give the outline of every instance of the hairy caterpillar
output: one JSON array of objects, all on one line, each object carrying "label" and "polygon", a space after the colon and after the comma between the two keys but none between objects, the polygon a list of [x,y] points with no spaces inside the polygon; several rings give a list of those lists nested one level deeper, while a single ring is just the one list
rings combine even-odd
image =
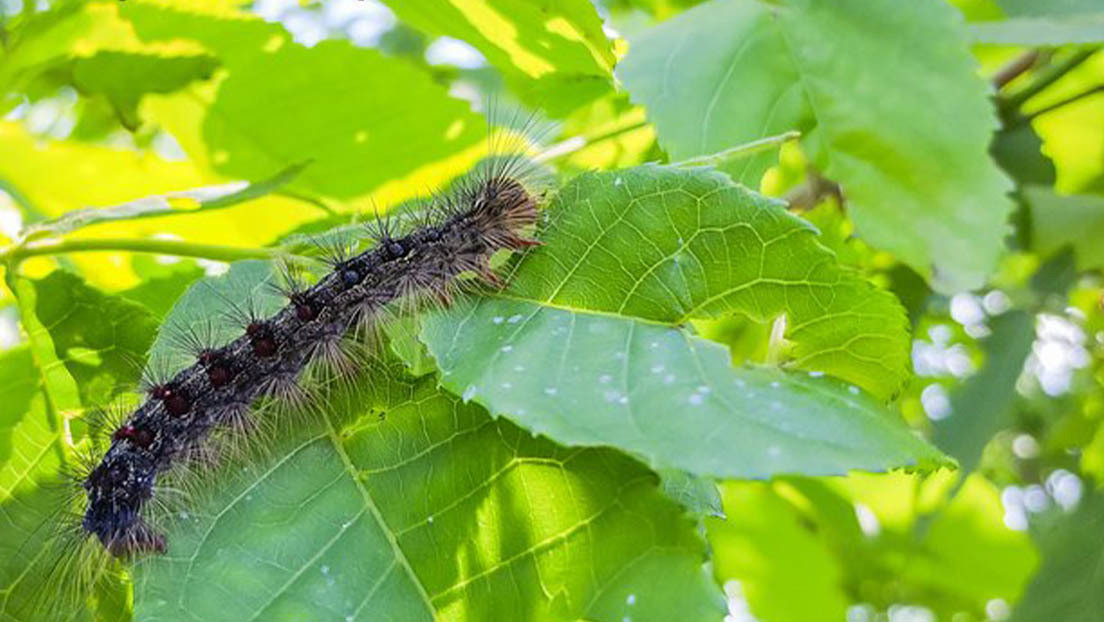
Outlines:
[{"label": "hairy caterpillar", "polygon": [[500,284],[488,261],[499,250],[520,250],[540,242],[525,236],[525,230],[536,223],[542,195],[527,177],[528,160],[516,155],[495,159],[429,201],[426,220],[402,236],[392,231],[389,220],[378,220],[375,246],[359,254],[336,252],[330,261],[332,270],[311,286],[300,285],[293,277],[282,290],[289,303],[269,318],[241,312],[242,335],[219,347],[196,338],[185,339],[196,360],[170,378],[148,380],[145,401],[112,431],[109,448],[79,481],[85,504],[78,523],[81,537],[94,536],[112,556],[122,558],[164,552],[169,544],[148,519],[148,509],[156,500],[157,482],[172,466],[202,454],[207,437],[218,428],[238,429],[254,402],[263,397],[295,397],[301,372],[313,361],[329,361],[339,367],[351,364],[344,349],[348,334],[370,326],[385,309],[426,299],[448,302],[462,273],[474,273],[492,285]]}]

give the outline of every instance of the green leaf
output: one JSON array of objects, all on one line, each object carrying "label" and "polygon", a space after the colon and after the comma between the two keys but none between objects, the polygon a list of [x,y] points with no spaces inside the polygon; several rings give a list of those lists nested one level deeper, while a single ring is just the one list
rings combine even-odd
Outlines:
[{"label": "green leaf", "polygon": [[1004,128],[995,135],[991,148],[991,152],[996,162],[1021,186],[1031,184],[1053,186],[1056,180],[1056,169],[1053,161],[1042,152],[1042,141],[1030,123],[1022,123],[1009,128]]},{"label": "green leaf", "polygon": [[387,333],[389,347],[396,356],[406,364],[408,373],[415,377],[420,377],[437,371],[435,362],[425,346],[418,337],[421,327],[418,318],[404,315],[388,323],[385,329]]},{"label": "green leaf", "polygon": [[717,485],[712,479],[698,476],[681,470],[667,469],[659,472],[662,483],[662,489],[665,495],[676,501],[693,513],[700,516],[711,516],[725,518],[721,496]]},{"label": "green leaf", "polygon": [[190,508],[171,526],[169,555],[148,560],[136,569],[136,616],[163,619],[376,619],[382,614],[393,620],[624,620],[719,620],[723,613],[718,593],[701,570],[703,547],[687,517],[658,491],[655,476],[627,457],[609,450],[559,448],[435,389],[432,376],[412,383],[388,380],[388,370],[373,370],[372,393],[358,392],[327,407],[331,419],[265,448],[268,460],[219,474],[210,499]]},{"label": "green leaf", "polygon": [[389,181],[394,181],[479,144],[485,135],[485,123],[462,101],[450,98],[445,87],[411,64],[344,41],[327,39],[310,48],[296,44],[282,27],[244,14],[229,17],[181,11],[139,3],[128,3],[118,8],[143,40],[194,40],[216,56],[227,74],[204,113],[199,141],[180,140],[195,160],[209,160],[216,171],[238,179],[260,179],[292,164],[313,158],[313,164],[288,186],[302,192],[344,198],[361,196]]},{"label": "green leaf", "polygon": [[791,366],[810,371],[825,372],[860,385],[879,396],[893,395],[908,376],[908,327],[897,300],[836,263],[833,254],[818,243],[815,227],[785,211],[780,203],[745,190],[718,173],[647,165],[621,171],[581,175],[561,190],[548,212],[552,220],[541,235],[548,248],[529,254],[523,269],[514,276],[505,296],[559,309],[578,310],[680,326],[694,319],[715,318],[738,313],[766,323],[785,313],[787,322],[786,337],[794,343]]},{"label": "green leaf", "polygon": [[[937,589],[970,603],[980,613],[990,600],[998,598],[1014,603],[1037,566],[1037,555],[1029,534],[1008,529],[1003,522],[1004,511],[999,488],[983,476],[976,473],[967,477],[960,489],[950,488],[957,491],[944,509],[935,515],[923,539],[922,549],[900,568],[899,575],[911,582]],[[926,517],[916,516],[922,522]]]},{"label": "green leaf", "polygon": [[217,59],[206,55],[191,55],[169,56],[153,54],[140,54],[107,50],[87,57],[79,57],[73,60],[70,68],[72,84],[85,95],[103,94],[115,110],[121,123],[129,129],[136,129],[140,123],[137,109],[140,98],[147,93],[168,93],[176,91],[194,81],[209,79],[217,66]]},{"label": "green leaf", "polygon": [[[21,323],[26,333],[33,357],[42,379],[42,384],[47,400],[47,419],[55,434],[60,432],[62,418],[77,415],[81,407],[80,389],[69,368],[58,354],[51,332],[52,326],[46,324],[38,315],[41,311],[65,316],[67,309],[49,304],[39,304],[43,294],[51,296],[71,294],[73,290],[58,292],[41,292],[34,281],[23,278],[15,278],[13,289],[18,301]],[[64,275],[54,278],[69,281],[76,277]]]},{"label": "green leaf", "polygon": [[388,4],[403,22],[432,35],[444,35],[463,40],[476,48],[502,73],[514,92],[530,103],[555,116],[562,116],[589,101],[611,91],[611,74],[615,59],[611,44],[602,29],[602,21],[592,3],[586,0],[493,0],[486,2],[415,0],[389,0]]},{"label": "green leaf", "polygon": [[1047,257],[1068,245],[1072,246],[1076,256],[1077,265],[1082,269],[1090,269],[1104,266],[1104,249],[1099,242],[1104,236],[1104,197],[1089,195],[1062,196],[1045,187],[1027,186],[1022,189],[1023,196],[1031,211],[1032,225],[1032,247],[1040,256]]},{"label": "green leaf", "polygon": [[1088,622],[1098,620],[1100,611],[1104,611],[1104,576],[1100,573],[1104,564],[1104,549],[1101,545],[1100,535],[1104,529],[1104,496],[1096,491],[1086,494],[1075,512],[1065,517],[1040,537],[1043,560],[1041,568],[1025,592],[1012,617],[1012,622],[1043,622],[1054,620],[1073,622]]},{"label": "green leaf", "polygon": [[992,333],[983,343],[986,358],[983,368],[957,388],[951,395],[951,417],[934,422],[933,442],[949,455],[955,458],[964,472],[970,472],[977,466],[985,446],[994,435],[1010,423],[1009,416],[1016,393],[1015,385],[1023,369],[1024,362],[1031,350],[1035,335],[1033,316],[1022,311],[1011,311],[992,319],[990,326]]},{"label": "green leaf", "polygon": [[278,189],[296,177],[308,164],[300,163],[288,167],[262,181],[251,183],[243,181],[143,197],[116,206],[73,210],[56,219],[27,226],[20,234],[27,240],[50,235],[60,235],[99,223],[115,221],[126,221],[163,216],[175,215],[185,212],[212,211],[229,207],[264,196]]},{"label": "green leaf", "polygon": [[1104,42],[1104,11],[1095,13],[1038,17],[1022,17],[999,21],[974,23],[969,25],[970,36],[974,42],[987,44],[1042,46],[1057,46],[1069,44],[1087,44]]},{"label": "green leaf", "polygon": [[[1004,195],[1011,187],[986,153],[996,122],[985,83],[977,76],[957,11],[939,0],[908,2],[851,0],[827,4],[805,0],[762,2],[754,0],[714,0],[681,14],[636,38],[617,72],[635,101],[646,106],[664,148],[676,160],[713,152],[786,130],[799,129],[814,164],[842,187],[856,228],[871,244],[890,251],[948,292],[979,286],[996,265],[1012,204]],[[737,179],[754,186],[774,156],[760,155],[730,170]]]},{"label": "green leaf", "polygon": [[192,283],[204,276],[205,271],[192,260],[184,260],[168,264],[161,263],[147,255],[136,255],[132,260],[136,272],[144,279],[141,284],[133,288],[120,292],[119,295],[144,306],[157,317],[162,318],[166,316],[175,302],[188,288]]},{"label": "green leaf", "polygon": [[121,24],[104,6],[85,3],[64,3],[48,11],[36,12],[12,32],[11,40],[5,43],[5,54],[0,63],[0,92],[7,96],[0,104],[1,111],[23,102],[21,90],[27,89],[46,72],[62,67],[75,55],[78,48],[94,47],[107,42],[118,42],[126,37]]},{"label": "green leaf", "polygon": [[733,482],[724,484],[722,492],[727,520],[707,519],[709,541],[714,550],[714,571],[719,581],[738,579],[751,611],[757,620],[776,622],[803,620],[845,620],[849,599],[843,589],[843,568],[817,530],[808,528],[800,512],[774,491],[772,484],[757,482]]},{"label": "green leaf", "polygon": [[159,322],[144,306],[119,297],[107,295],[84,284],[80,278],[59,269],[40,281],[34,282],[36,301],[34,312],[49,337],[57,362],[62,364],[79,389],[79,403],[91,406],[103,406],[126,385],[132,385],[138,378],[145,362],[145,356]]},{"label": "green leaf", "polygon": [[[1013,600],[1032,571],[1034,559],[1029,536],[1004,528],[998,491],[985,478],[974,475],[948,507],[945,494],[956,474],[946,473],[931,477],[897,473],[885,475],[853,474],[846,478],[784,477],[769,483],[728,481],[723,487],[727,520],[706,520],[718,581],[738,580],[752,614],[765,622],[797,620],[844,620],[840,611],[861,603],[882,610],[904,602],[921,603],[939,620],[951,620],[955,615],[984,620],[985,605],[994,598]],[[935,508],[943,509],[925,535],[916,528],[917,522]]]},{"label": "green leaf", "polygon": [[[850,469],[880,470],[912,464],[929,466],[942,458],[856,387],[819,377],[824,371],[857,381],[886,395],[900,385],[908,344],[903,313],[892,297],[839,268],[808,226],[775,203],[735,185],[717,173],[646,166],[617,172],[582,175],[559,191],[540,237],[545,244],[520,262],[505,291],[462,303],[424,319],[422,336],[443,371],[443,385],[533,430],[568,445],[613,445],[640,455],[649,465],[720,477],[765,477],[778,473],[842,473]],[[731,369],[728,349],[694,336],[681,326],[690,318],[718,316],[735,311],[763,319],[787,313],[798,366],[813,370],[808,375],[763,368]]]},{"label": "green leaf", "polygon": [[55,517],[57,496],[44,493],[40,485],[55,478],[62,464],[59,421],[44,385],[44,379],[33,357],[30,345],[0,354],[0,392],[5,398],[0,401],[0,621],[17,620],[27,615],[36,592],[43,589],[50,571],[51,553],[48,540],[52,527],[49,522]]}]

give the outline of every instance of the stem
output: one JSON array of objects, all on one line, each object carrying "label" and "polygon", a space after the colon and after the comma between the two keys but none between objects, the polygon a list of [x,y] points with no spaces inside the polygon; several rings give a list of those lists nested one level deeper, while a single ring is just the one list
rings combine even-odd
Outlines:
[{"label": "stem", "polygon": [[586,137],[576,136],[552,145],[533,158],[538,162],[545,162],[557,159],[574,153],[590,145],[614,138],[647,126],[648,121],[642,121],[627,126],[610,130],[592,137]]},{"label": "stem", "polygon": [[998,107],[1002,114],[1006,116],[1027,101],[1071,71],[1091,57],[1099,48],[1093,47],[1078,51],[1058,64],[1046,68],[1038,73],[1035,79],[1023,88],[999,100]]},{"label": "stem", "polygon": [[745,157],[778,147],[787,142],[800,138],[801,132],[792,130],[780,134],[763,138],[730,148],[716,153],[695,157],[672,163],[671,166],[682,167],[707,166],[715,166],[737,158]]},{"label": "stem", "polygon": [[119,251],[157,254],[208,259],[220,261],[233,261],[247,259],[270,258],[282,254],[280,250],[274,249],[231,247],[218,245],[200,244],[185,241],[153,239],[70,239],[66,240],[51,239],[27,243],[22,246],[15,245],[0,249],[0,261],[4,261],[10,266],[28,257],[78,252]]},{"label": "stem", "polygon": [[1104,84],[1102,84],[1075,95],[1071,96],[1025,115],[1020,116],[1010,124],[1014,127],[1026,123],[1038,117],[1070,104],[1082,99],[1099,93],[1104,92]]},{"label": "stem", "polygon": [[1036,49],[1034,50],[1029,50],[1018,56],[999,69],[992,79],[993,86],[999,90],[1034,66],[1040,56],[1040,51]]}]

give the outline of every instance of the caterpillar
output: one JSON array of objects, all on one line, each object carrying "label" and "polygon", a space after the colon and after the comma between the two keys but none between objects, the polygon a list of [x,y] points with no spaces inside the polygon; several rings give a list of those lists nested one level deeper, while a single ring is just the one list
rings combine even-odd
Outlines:
[{"label": "caterpillar", "polygon": [[427,200],[423,219],[411,230],[400,235],[388,217],[375,219],[374,244],[363,252],[336,250],[329,258],[330,271],[308,287],[287,268],[285,282],[280,288],[287,304],[267,318],[248,311],[239,312],[240,335],[223,345],[210,344],[193,334],[183,340],[195,361],[169,378],[149,378],[144,384],[145,399],[110,432],[109,446],[79,481],[84,510],[79,517],[80,536],[95,538],[112,557],[125,559],[166,552],[168,544],[149,516],[149,507],[156,502],[157,482],[175,465],[201,455],[212,431],[241,429],[253,405],[264,397],[294,397],[305,370],[316,361],[348,368],[347,346],[365,329],[373,326],[382,314],[427,300],[448,303],[455,292],[463,288],[462,275],[473,274],[492,287],[503,284],[489,263],[497,251],[520,251],[541,243],[527,234],[537,221],[544,194],[535,182],[533,163],[518,154],[488,160],[444,192]]}]

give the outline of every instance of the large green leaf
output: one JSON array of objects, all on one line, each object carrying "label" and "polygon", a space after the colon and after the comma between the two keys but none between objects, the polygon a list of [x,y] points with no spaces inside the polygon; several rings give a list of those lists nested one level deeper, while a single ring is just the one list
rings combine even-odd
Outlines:
[{"label": "large green leaf", "polygon": [[584,0],[492,0],[488,2],[415,0],[392,0],[387,3],[404,22],[433,35],[445,35],[463,40],[477,48],[500,70],[516,93],[554,115],[564,115],[582,104],[611,90],[611,72],[615,61],[611,44],[602,29],[602,21],[591,2]]},{"label": "large green leaf", "polygon": [[1100,535],[1104,527],[1104,497],[1098,492],[1088,493],[1076,511],[1057,524],[1042,537],[1043,563],[1037,575],[1027,589],[1012,618],[1012,622],[1046,622],[1052,620],[1061,620],[1071,622],[1087,622],[1099,620],[1100,612],[1104,610],[1104,549],[1101,545]]},{"label": "large green leaf", "polygon": [[[713,152],[787,130],[800,129],[815,165],[842,187],[858,233],[933,279],[945,291],[979,286],[995,266],[1012,203],[1004,196],[1011,186],[986,154],[996,121],[984,82],[977,76],[957,11],[939,0],[902,3],[887,0],[822,3],[809,0],[714,0],[681,14],[636,38],[617,72],[635,101],[645,105],[663,146],[675,160]],[[772,157],[763,155],[732,168],[737,178],[755,186]]]},{"label": "large green leaf", "polygon": [[[615,172],[583,175],[562,189],[551,207],[541,237],[545,245],[519,263],[505,291],[465,302],[424,319],[422,336],[443,371],[442,381],[449,389],[554,440],[571,445],[613,445],[635,453],[655,467],[673,467],[704,476],[761,477],[787,472],[823,474],[938,462],[941,456],[856,387],[821,377],[825,372],[858,382],[883,395],[892,392],[904,378],[908,342],[902,311],[893,298],[836,266],[830,253],[816,242],[814,230],[774,202],[747,191],[714,172],[647,166]],[[726,348],[693,335],[683,325],[690,319],[734,312],[765,319],[786,313],[797,366],[811,371],[802,375],[768,368],[732,369]]]},{"label": "large green leaf", "polygon": [[419,381],[391,381],[387,370],[374,369],[371,388],[329,403],[327,422],[309,426],[266,449],[268,460],[210,475],[211,498],[187,509],[171,527],[169,553],[136,567],[136,615],[141,618],[227,620],[311,619],[316,620],[595,620],[719,620],[724,613],[716,591],[701,569],[703,549],[690,520],[658,490],[656,477],[625,456],[609,450],[559,448],[437,390],[432,376]]},{"label": "large green leaf", "polygon": [[182,144],[197,161],[209,160],[214,169],[233,178],[262,179],[287,166],[312,158],[313,164],[290,185],[295,189],[343,198],[355,197],[478,144],[485,134],[485,124],[461,101],[449,98],[445,87],[411,64],[344,41],[328,40],[309,48],[296,44],[282,27],[244,14],[229,16],[181,11],[140,3],[127,3],[118,9],[144,41],[195,40],[216,57],[227,74],[209,106],[203,112],[201,144],[182,139]]}]

